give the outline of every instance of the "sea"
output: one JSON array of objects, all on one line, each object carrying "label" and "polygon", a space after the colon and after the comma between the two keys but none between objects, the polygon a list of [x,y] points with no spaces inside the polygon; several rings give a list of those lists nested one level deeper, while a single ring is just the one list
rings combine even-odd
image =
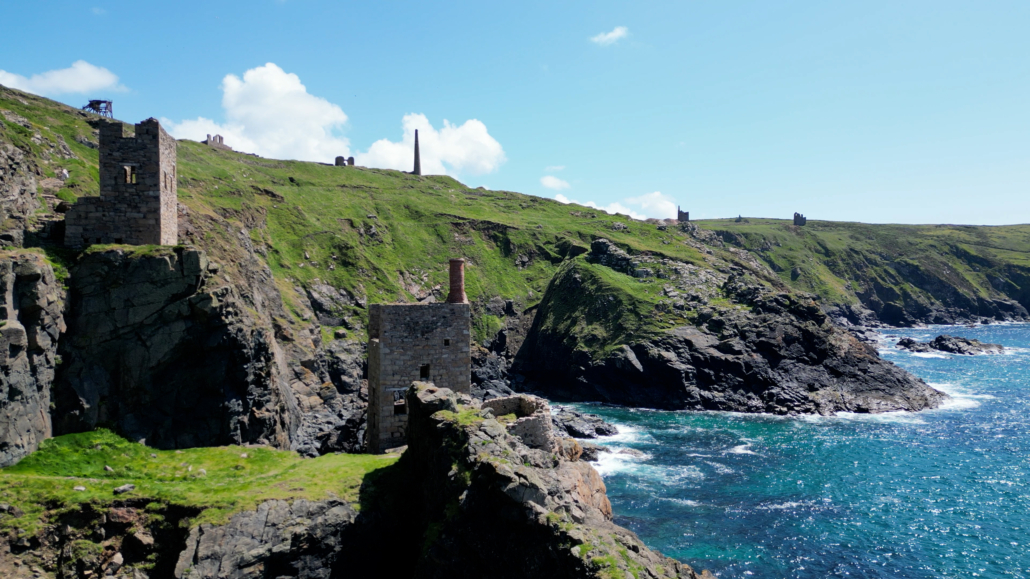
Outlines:
[{"label": "sea", "polygon": [[[617,523],[636,532],[646,544],[699,569],[708,569],[721,578],[823,578],[828,577],[928,579],[985,577],[1030,579],[1030,324],[1000,324],[977,327],[943,326],[882,331],[879,346],[880,354],[951,396],[941,408],[929,411],[789,417],[755,414],[662,411],[573,404],[578,410],[599,414],[619,427],[620,434],[599,441],[610,449],[595,465],[604,478]],[[908,353],[895,347],[902,336],[925,341],[944,333],[1005,345],[1004,354],[971,356]]]}]

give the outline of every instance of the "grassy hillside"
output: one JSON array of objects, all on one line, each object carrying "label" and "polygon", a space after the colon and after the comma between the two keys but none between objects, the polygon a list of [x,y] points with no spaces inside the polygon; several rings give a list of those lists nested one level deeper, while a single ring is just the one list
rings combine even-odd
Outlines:
[{"label": "grassy hillside", "polygon": [[335,498],[357,503],[359,488],[366,474],[396,462],[397,455],[366,455],[330,454],[314,459],[302,459],[294,453],[264,448],[225,447],[187,449],[182,451],[158,450],[125,440],[106,430],[66,435],[44,441],[40,449],[17,464],[0,470],[0,501],[23,510],[25,517],[0,519],[0,529],[15,527],[32,532],[43,516],[52,517],[54,511],[89,502],[100,504],[112,501],[114,488],[132,483],[136,489],[119,497],[123,499],[147,499],[159,504],[184,504],[199,507],[197,522],[225,523],[232,513],[255,508],[261,502],[272,499],[300,499],[319,500]]},{"label": "grassy hillside", "polygon": [[928,225],[876,225],[846,222],[808,221],[807,226],[797,227],[785,220],[750,218],[740,223],[732,219],[699,221],[697,225],[717,232],[725,242],[748,250],[761,257],[778,275],[783,282],[797,289],[817,294],[829,303],[848,304],[867,302],[871,294],[877,294],[882,301],[945,303],[966,298],[972,303],[978,299],[1015,299],[1028,308],[1030,303],[1030,225],[994,226]]}]

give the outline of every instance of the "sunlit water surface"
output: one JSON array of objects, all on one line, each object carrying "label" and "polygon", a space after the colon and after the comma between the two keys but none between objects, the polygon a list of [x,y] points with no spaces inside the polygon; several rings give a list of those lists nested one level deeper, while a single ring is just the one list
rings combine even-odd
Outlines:
[{"label": "sunlit water surface", "polygon": [[[880,354],[953,396],[941,409],[916,413],[789,418],[760,415],[653,411],[576,405],[618,424],[623,433],[602,441],[614,451],[596,464],[604,477],[618,523],[635,531],[649,546],[724,578],[836,577],[907,578],[1030,577],[1030,324],[979,327],[940,327],[882,332]],[[893,345],[902,336],[927,341],[942,332],[1005,345],[1006,354],[976,357],[906,353]],[[642,457],[616,453],[626,448],[642,452]]]}]

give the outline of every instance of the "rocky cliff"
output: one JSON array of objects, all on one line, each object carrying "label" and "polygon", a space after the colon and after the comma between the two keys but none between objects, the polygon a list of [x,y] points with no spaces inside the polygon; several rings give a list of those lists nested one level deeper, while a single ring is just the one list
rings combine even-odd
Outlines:
[{"label": "rocky cliff", "polygon": [[256,442],[288,449],[300,415],[283,374],[283,357],[269,328],[256,325],[234,286],[217,284],[211,273],[214,268],[203,252],[188,248],[141,249],[140,253],[121,248],[83,254],[69,276],[68,334],[58,347],[63,360],[55,384],[55,430],[60,433],[83,431],[106,425],[128,437],[161,449]]},{"label": "rocky cliff", "polygon": [[713,577],[648,549],[632,532],[614,524],[604,485],[594,468],[580,459],[581,451],[573,439],[558,440],[553,448],[530,448],[523,440],[510,434],[503,421],[480,409],[474,401],[428,384],[417,384],[408,392],[410,446],[397,467],[408,469],[407,481],[421,481],[412,491],[417,494],[409,515],[424,532],[415,577],[590,577],[631,576],[700,578]]},{"label": "rocky cliff", "polygon": [[37,448],[40,442],[51,435],[51,386],[58,359],[56,351],[58,337],[65,328],[62,314],[64,293],[51,267],[41,255],[25,252],[1,252],[0,257],[0,360],[0,467],[12,464]]},{"label": "rocky cliff", "polygon": [[[947,396],[878,356],[876,350],[835,325],[812,299],[763,285],[751,274],[761,269],[729,268],[728,276],[651,260],[628,265],[629,255],[599,239],[587,260],[568,262],[554,278],[541,303],[534,325],[516,360],[516,370],[530,379],[522,387],[567,400],[598,400],[618,404],[669,409],[720,410],[784,414],[916,410],[935,407]],[[642,304],[626,287],[633,287],[627,271],[639,271],[646,266],[662,274],[668,301],[657,310],[684,313],[670,317],[664,329],[651,322],[646,332],[625,323]]]},{"label": "rocky cliff", "polygon": [[1030,261],[1030,229],[1025,225],[986,227],[951,225],[879,225],[809,220],[805,226],[797,227],[784,220],[752,218],[740,221],[714,220],[699,222],[700,226],[715,233],[720,244],[748,250],[772,268],[784,283],[795,289],[819,295],[823,308],[841,324],[910,326],[921,323],[934,324],[1030,320]]}]

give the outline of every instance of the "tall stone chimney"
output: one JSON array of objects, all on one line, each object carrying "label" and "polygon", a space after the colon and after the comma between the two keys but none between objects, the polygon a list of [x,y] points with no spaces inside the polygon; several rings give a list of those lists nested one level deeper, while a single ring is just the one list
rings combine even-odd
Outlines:
[{"label": "tall stone chimney", "polygon": [[[417,175],[421,175],[420,155],[419,146],[418,134],[418,130],[416,128],[415,133],[414,158],[414,168],[412,174]],[[452,273],[453,271],[453,263],[452,265]]]},{"label": "tall stone chimney", "polygon": [[450,259],[450,276],[449,293],[447,299],[447,303],[465,304],[469,303],[465,293],[464,282],[464,268],[465,260],[460,258],[455,259]]}]

